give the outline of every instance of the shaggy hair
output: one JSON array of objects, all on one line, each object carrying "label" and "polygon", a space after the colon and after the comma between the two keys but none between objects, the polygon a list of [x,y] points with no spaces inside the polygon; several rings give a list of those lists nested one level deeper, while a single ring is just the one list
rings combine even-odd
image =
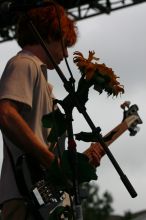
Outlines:
[{"label": "shaggy hair", "polygon": [[21,16],[18,23],[16,35],[17,43],[18,41],[19,46],[23,48],[27,44],[31,45],[38,44],[38,41],[36,37],[31,29],[30,25],[29,27],[28,17],[30,18],[40,34],[43,40],[48,40],[48,36],[49,37],[54,40],[60,40],[61,38],[62,37],[67,47],[74,45],[77,39],[77,29],[73,20],[68,17],[63,7],[55,3],[53,3],[49,2],[46,7],[41,7],[33,9],[32,9],[26,14],[29,16]]}]

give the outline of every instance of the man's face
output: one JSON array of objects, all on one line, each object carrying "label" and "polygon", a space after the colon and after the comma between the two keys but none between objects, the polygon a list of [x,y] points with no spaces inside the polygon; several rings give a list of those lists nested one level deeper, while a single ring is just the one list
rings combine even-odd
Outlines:
[{"label": "man's face", "polygon": [[[61,39],[60,41],[49,40],[49,43],[47,43],[47,47],[49,51],[57,65],[60,64],[64,57],[68,57],[68,53],[67,48],[65,45],[65,42],[62,49]],[[49,61],[48,57],[46,57],[46,62],[48,69],[54,69],[54,67],[50,60]],[[63,55],[63,51],[64,49],[64,53]]]}]

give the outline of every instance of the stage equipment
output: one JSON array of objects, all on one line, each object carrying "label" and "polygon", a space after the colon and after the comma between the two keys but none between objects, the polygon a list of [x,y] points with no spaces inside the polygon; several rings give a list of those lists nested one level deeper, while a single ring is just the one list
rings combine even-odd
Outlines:
[{"label": "stage equipment", "polygon": [[[68,14],[74,19],[78,21],[95,16],[102,15],[100,14],[105,14],[109,15],[111,12],[140,4],[146,2],[145,0],[93,0],[89,1],[85,0],[69,0],[71,1],[65,0],[67,1],[61,0],[57,0],[56,2],[60,4],[66,9]],[[43,0],[24,0],[20,1],[16,0],[0,0],[0,43],[12,40],[16,38],[15,29],[16,31],[16,25],[18,18],[19,17],[16,9],[24,7],[24,6],[29,8],[33,7],[37,7],[41,5],[45,2],[47,1]]]}]

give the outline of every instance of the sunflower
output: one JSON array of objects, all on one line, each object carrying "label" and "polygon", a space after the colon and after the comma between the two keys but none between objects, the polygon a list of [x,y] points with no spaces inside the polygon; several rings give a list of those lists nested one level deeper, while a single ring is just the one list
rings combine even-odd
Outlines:
[{"label": "sunflower", "polygon": [[84,57],[82,53],[78,51],[76,51],[75,53],[74,51],[74,56],[73,60],[74,62],[78,67],[81,73],[83,78],[88,81],[93,85],[94,85],[94,89],[100,93],[100,95],[103,91],[107,92],[108,96],[111,95],[116,96],[119,94],[124,93],[124,86],[120,84],[117,80],[119,77],[115,75],[113,70],[105,65],[104,63],[101,64],[96,62],[99,61],[99,58],[95,57],[95,52],[93,51],[89,51],[89,54],[87,59],[85,58]]}]

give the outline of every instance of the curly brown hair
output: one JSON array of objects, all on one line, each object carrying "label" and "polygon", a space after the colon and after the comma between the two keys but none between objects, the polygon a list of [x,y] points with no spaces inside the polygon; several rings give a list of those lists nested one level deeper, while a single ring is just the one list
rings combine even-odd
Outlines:
[{"label": "curly brown hair", "polygon": [[[28,13],[29,18],[30,18],[40,34],[43,40],[48,40],[48,36],[49,37],[54,40],[60,40],[62,36],[64,40],[67,47],[74,45],[77,39],[77,29],[75,25],[75,21],[69,18],[63,7],[56,3],[49,2],[46,7],[41,7],[33,9],[31,9]],[[36,37],[28,24],[28,17],[26,16],[21,16],[18,23],[16,35],[17,43],[18,41],[19,46],[23,48],[27,44],[31,45],[38,44],[38,41]]]}]

